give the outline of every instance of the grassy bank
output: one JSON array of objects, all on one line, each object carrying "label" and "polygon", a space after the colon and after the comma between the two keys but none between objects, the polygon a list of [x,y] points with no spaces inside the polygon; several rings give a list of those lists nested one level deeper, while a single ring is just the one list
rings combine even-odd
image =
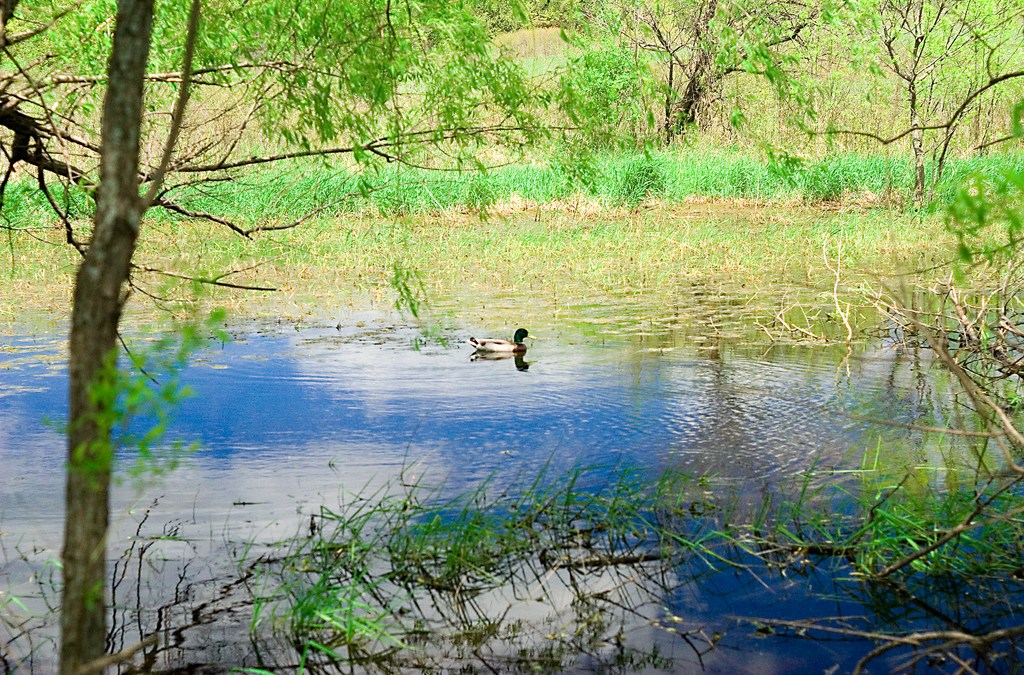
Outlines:
[{"label": "grassy bank", "polygon": [[[712,199],[740,200],[788,204],[825,204],[844,207],[899,206],[911,204],[912,169],[909,157],[840,155],[821,160],[791,163],[784,166],[746,153],[691,147],[672,153],[603,155],[584,162],[563,163],[559,160],[511,165],[481,173],[473,171],[438,171],[390,166],[374,174],[355,174],[345,168],[307,161],[236,175],[232,180],[202,185],[186,185],[171,190],[168,197],[197,211],[231,219],[246,227],[290,222],[313,214],[312,221],[367,211],[382,215],[429,214],[451,210],[483,210],[511,203],[546,204],[587,201],[610,207],[634,207],[649,201],[673,203]],[[1024,156],[1004,155],[951,161],[932,192],[932,210],[941,210],[969,174],[992,176],[1008,170],[1024,171]],[[23,228],[57,220],[30,178],[9,185],[3,211],[9,227]],[[88,215],[88,202],[82,194],[68,193],[60,201],[74,218]],[[167,221],[172,217],[156,208],[149,217]]]},{"label": "grassy bank", "polygon": [[[481,210],[512,202],[545,204],[589,200],[605,206],[634,207],[649,201],[681,202],[706,199],[754,200],[760,202],[900,207],[911,203],[912,173],[909,158],[844,155],[820,161],[783,166],[745,154],[718,150],[694,149],[668,154],[603,156],[584,164],[549,162],[542,165],[522,164],[495,169],[486,173],[429,171],[404,167],[386,169],[376,175],[356,175],[336,168],[302,165],[286,170],[260,172],[234,181],[207,186],[200,192],[190,188],[174,194],[194,209],[239,220],[250,227],[267,221],[286,222],[316,211],[320,219],[369,209],[382,215],[427,214],[450,210]],[[951,162],[932,194],[935,209],[946,203],[967,175],[978,172],[990,175],[1009,169],[1024,170],[1024,157],[1003,156]]]},{"label": "grassy bank", "polygon": [[[418,300],[443,309],[462,325],[471,306],[484,324],[507,319],[507,313],[537,326],[581,312],[581,307],[630,302],[632,314],[684,335],[785,335],[795,325],[815,336],[846,329],[835,315],[839,295],[853,324],[871,325],[877,318],[865,304],[865,289],[909,271],[942,269],[955,250],[938,211],[924,214],[894,207],[909,187],[896,179],[907,172],[901,161],[866,157],[840,157],[787,172],[739,153],[694,151],[667,155],[608,157],[582,172],[559,165],[506,167],[485,174],[430,172],[399,167],[369,178],[310,164],[240,176],[234,181],[182,188],[171,194],[192,209],[225,217],[243,228],[283,226],[310,215],[298,228],[257,232],[247,239],[218,224],[151,211],[137,257],[135,311],[179,306],[201,296],[203,303],[226,306],[235,317],[274,317],[294,321],[320,320],[338,308],[360,303],[393,304],[395,274],[411,282]],[[12,322],[31,314],[66,318],[78,255],[64,240],[62,226],[30,183],[15,181],[8,186],[8,224],[0,241],[0,320]],[[1019,160],[999,158],[951,166],[949,178],[975,169],[995,173]],[[87,204],[82,195],[68,194],[63,203],[87,230]],[[184,276],[235,286],[193,285]]]},{"label": "grassy bank", "polygon": [[[863,289],[898,271],[929,268],[946,261],[953,249],[939,218],[920,218],[884,210],[840,210],[795,204],[774,206],[722,201],[688,202],[649,201],[639,207],[609,207],[582,199],[576,202],[495,207],[485,221],[474,213],[445,212],[427,216],[384,216],[367,211],[324,218],[295,229],[257,234],[250,240],[208,223],[155,220],[146,225],[138,256],[136,308],[173,307],[175,302],[155,304],[144,294],[187,303],[196,295],[192,283],[148,269],[274,291],[202,286],[202,302],[224,306],[236,317],[280,317],[297,321],[316,320],[357,302],[392,304],[396,295],[390,283],[397,269],[409,272],[419,298],[459,319],[471,315],[489,322],[511,314],[536,326],[605,306],[631,306],[623,322],[672,322],[678,331],[702,335],[743,331],[764,334],[754,321],[773,321],[776,313],[803,325],[829,319],[838,270],[841,292],[855,315],[863,301]],[[58,317],[66,315],[77,256],[52,226],[8,234],[8,246],[0,260],[8,322],[35,311]]]}]

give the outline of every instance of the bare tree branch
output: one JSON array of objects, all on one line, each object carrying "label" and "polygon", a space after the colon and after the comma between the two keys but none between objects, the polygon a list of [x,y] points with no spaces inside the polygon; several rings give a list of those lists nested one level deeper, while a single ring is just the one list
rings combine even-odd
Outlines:
[{"label": "bare tree branch", "polygon": [[[176,167],[175,171],[179,173],[194,173],[215,172],[302,158],[349,154],[359,151],[375,154],[389,162],[402,161],[399,155],[388,153],[388,149],[397,148],[418,143],[435,143],[486,135],[506,133],[519,133],[525,131],[522,125],[494,125],[474,128],[450,128],[428,129],[406,133],[400,138],[391,138],[381,137],[363,144],[320,149],[287,152],[230,161],[226,160],[213,164]],[[545,127],[550,130],[564,130],[566,127]]]},{"label": "bare tree branch", "polygon": [[186,106],[189,99],[192,73],[192,67],[200,14],[200,0],[192,0],[187,31],[181,81],[179,88],[179,94],[174,107],[171,121],[160,163],[152,177],[148,190],[143,198],[142,206],[143,212],[149,207],[160,190],[162,184],[179,136]]},{"label": "bare tree branch", "polygon": [[[0,36],[0,47],[6,48],[8,46],[20,43],[37,36],[52,28],[58,21],[81,6],[83,0],[78,0],[57,12],[49,22],[41,24],[35,28],[11,35],[7,35],[5,30]],[[11,6],[13,12],[13,6],[17,4],[18,0],[6,0],[7,4]],[[6,18],[3,25],[6,27]]]},{"label": "bare tree branch", "polygon": [[[200,77],[204,75],[245,71],[258,69],[263,70],[269,69],[278,70],[295,70],[297,65],[287,61],[277,61],[255,62],[244,61],[238,63],[200,69],[196,69],[191,73],[192,78]],[[43,81],[42,84],[49,85],[80,84],[104,84],[108,81],[106,75],[83,76],[73,75],[59,75]],[[183,81],[183,73],[179,71],[171,71],[167,72],[146,74],[146,82],[152,82],[179,83]]]}]

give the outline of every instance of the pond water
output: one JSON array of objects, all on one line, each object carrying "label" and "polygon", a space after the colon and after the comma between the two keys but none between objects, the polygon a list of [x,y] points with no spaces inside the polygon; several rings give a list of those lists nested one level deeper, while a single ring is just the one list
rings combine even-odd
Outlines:
[{"label": "pond water", "polygon": [[[458,326],[440,331],[445,343],[422,340],[420,328],[387,312],[366,310],[311,325],[234,323],[231,342],[212,343],[193,358],[183,378],[194,393],[176,413],[167,437],[198,446],[165,475],[123,476],[115,490],[110,549],[115,610],[109,648],[122,649],[153,628],[161,628],[165,645],[147,668],[207,670],[278,663],[283,671],[296,666],[285,657],[266,656],[250,639],[249,573],[238,569],[237,560],[304,531],[318,510],[389,485],[416,483],[458,493],[488,480],[497,485],[578,466],[597,467],[586,475],[596,483],[624,467],[656,472],[673,469],[713,476],[714,489],[734,492],[742,503],[757,504],[764,494],[795,485],[811,467],[836,479],[878,460],[879,439],[885,438],[884,462],[950,463],[950,446],[929,450],[917,432],[870,421],[916,423],[947,403],[940,388],[928,383],[928,363],[883,344],[841,350],[820,347],[712,345],[690,350],[622,334],[589,341],[571,329],[529,326],[538,337],[523,360],[474,360],[463,342],[472,333]],[[0,564],[0,629],[7,631],[1,663],[43,673],[52,668],[54,585],[61,538],[64,452],[59,426],[66,406],[61,331],[26,331],[0,341]],[[897,605],[903,626],[927,625],[948,610],[914,605],[893,597],[887,610],[877,600],[886,590],[842,583],[847,574],[811,569],[801,579],[773,573],[701,572],[701,580],[664,597],[647,597],[630,641],[654,647],[658,658],[617,667],[620,672],[702,668],[708,672],[821,672],[835,665],[846,672],[873,644],[850,636],[813,640],[761,636],[750,623],[739,628],[734,617],[845,617],[867,631]],[[674,620],[703,635],[722,634],[716,648],[701,655],[671,626]],[[607,649],[558,669],[608,669]],[[964,628],[968,620],[947,616],[941,626]]]}]

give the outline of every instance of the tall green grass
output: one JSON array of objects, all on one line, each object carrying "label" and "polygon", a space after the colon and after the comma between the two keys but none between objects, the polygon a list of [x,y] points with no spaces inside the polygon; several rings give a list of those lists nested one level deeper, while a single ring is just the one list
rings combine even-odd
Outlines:
[{"label": "tall green grass", "polygon": [[[611,207],[634,207],[649,200],[675,202],[697,199],[727,199],[772,202],[909,204],[914,184],[909,158],[842,154],[819,161],[775,163],[744,153],[697,148],[668,153],[614,154],[593,157],[586,164],[554,162],[512,165],[486,171],[440,171],[392,166],[361,173],[319,161],[264,168],[203,185],[186,184],[172,189],[167,196],[193,210],[235,220],[244,227],[285,224],[304,218],[321,221],[366,210],[384,215],[423,214],[456,210],[483,211],[514,200],[547,205],[585,197]],[[993,175],[1011,169],[1024,170],[1024,156],[1004,155],[949,161],[942,179],[932,190],[934,208],[941,208],[970,174]],[[16,229],[58,222],[45,200],[30,180],[14,181],[8,188],[3,214],[7,227]],[[73,219],[88,217],[89,201],[78,189],[56,196]],[[155,208],[149,217],[165,221],[179,218]]]},{"label": "tall green grass", "polygon": [[[597,157],[584,166],[557,162],[513,165],[484,172],[464,171],[435,171],[405,167],[385,167],[377,172],[358,174],[322,163],[263,170],[199,188],[189,186],[171,194],[195,209],[243,221],[250,226],[268,221],[283,222],[315,212],[320,219],[367,209],[386,215],[420,214],[457,209],[483,210],[514,199],[543,204],[585,197],[613,206],[635,206],[646,201],[682,201],[697,198],[750,200],[774,202],[910,204],[913,187],[912,168],[908,158],[853,155],[841,155],[813,162],[779,164],[736,152],[703,150],[648,154],[620,154]],[[1000,156],[949,162],[942,181],[933,190],[936,208],[946,203],[966,176],[974,172],[996,172],[1011,167],[1024,168],[1024,157]]]}]

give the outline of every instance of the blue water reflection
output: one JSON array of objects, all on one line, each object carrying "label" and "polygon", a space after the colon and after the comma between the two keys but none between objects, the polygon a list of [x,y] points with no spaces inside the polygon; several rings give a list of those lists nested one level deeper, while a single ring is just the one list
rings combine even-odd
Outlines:
[{"label": "blue water reflection", "polygon": [[[385,446],[412,460],[430,452],[454,468],[479,475],[511,464],[536,466],[538,462],[660,465],[666,462],[680,462],[741,479],[789,474],[806,467],[809,456],[841,457],[867,426],[828,412],[850,404],[833,362],[816,366],[768,357],[755,361],[742,356],[705,361],[682,353],[639,353],[622,344],[570,350],[547,345],[529,352],[530,370],[518,371],[511,361],[471,361],[465,349],[412,350],[399,338],[383,345],[369,345],[337,337],[324,328],[290,335],[246,336],[215,351],[209,351],[190,369],[187,380],[197,395],[183,405],[174,432],[201,443],[200,458],[225,458],[254,453],[272,456],[318,445]],[[857,396],[874,384],[859,382]],[[858,368],[858,378],[871,367]]]},{"label": "blue water reflection", "polygon": [[[231,343],[212,343],[192,360],[182,379],[194,392],[177,410],[167,438],[199,446],[174,472],[138,481],[127,478],[115,487],[112,543],[122,542],[170,523],[193,539],[189,553],[222,559],[223,565],[210,564],[209,579],[231,568],[230,546],[244,541],[270,541],[296,534],[321,505],[334,506],[346,496],[400,480],[461,490],[487,479],[498,485],[533,476],[547,465],[556,476],[576,465],[596,467],[585,475],[596,483],[626,467],[657,471],[670,468],[715,476],[715,485],[756,497],[772,486],[792,484],[809,468],[841,470],[860,467],[879,434],[910,439],[916,431],[875,427],[864,419],[914,422],[927,410],[944,405],[941,393],[923,386],[913,370],[891,347],[871,347],[854,354],[816,349],[661,349],[625,339],[583,346],[552,329],[527,353],[528,370],[511,360],[473,360],[459,333],[450,334],[451,344],[413,349],[418,329],[364,317],[350,325],[310,327],[235,325]],[[66,382],[58,335],[6,337],[0,356],[0,522],[4,539],[31,545],[28,560],[3,562],[8,577],[27,561],[31,570],[58,554],[62,519],[64,448],[58,425],[65,414]],[[858,610],[858,605],[808,595],[807,588],[773,582],[770,590],[752,575],[727,573],[710,577],[700,594],[664,600],[693,621],[715,623],[725,614],[777,616],[783,600],[797,598],[789,607],[795,618]],[[814,661],[772,646],[763,672],[815,669]],[[735,672],[738,644],[720,650],[715,670]],[[826,575],[819,591],[835,585],[835,578]],[[196,545],[196,533],[206,533],[210,541]]]},{"label": "blue water reflection", "polygon": [[[294,511],[296,504],[277,494],[286,485],[303,506],[398,476],[407,468],[410,480],[425,479],[460,489],[489,477],[512,480],[549,465],[560,471],[575,466],[671,468],[714,475],[719,484],[761,486],[789,480],[810,467],[858,467],[878,430],[840,412],[914,421],[919,394],[913,377],[893,377],[907,368],[891,349],[880,348],[849,359],[819,350],[700,352],[650,349],[623,341],[581,346],[552,332],[527,353],[528,370],[518,369],[512,360],[473,361],[457,333],[447,347],[411,348],[417,329],[370,322],[354,327],[295,328],[259,325],[236,327],[233,341],[203,349],[185,370],[183,382],[195,393],[178,408],[166,438],[199,446],[181,468],[158,481],[159,490],[188,496],[189,514],[202,489],[201,508],[222,517],[238,502],[267,501]],[[0,357],[0,459],[4,467],[0,505],[5,520],[51,514],[59,522],[63,448],[58,429],[65,412],[66,383],[57,336],[10,337]],[[138,497],[129,480],[117,493],[127,505]],[[268,523],[280,514],[266,513]]]}]

